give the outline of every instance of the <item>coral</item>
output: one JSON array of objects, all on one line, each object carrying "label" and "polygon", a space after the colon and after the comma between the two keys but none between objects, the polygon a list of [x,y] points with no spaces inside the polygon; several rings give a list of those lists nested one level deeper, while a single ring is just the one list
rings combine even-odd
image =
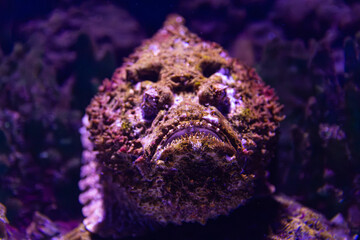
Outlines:
[{"label": "coral", "polygon": [[225,214],[243,204],[256,192],[257,181],[263,183],[265,178],[265,167],[272,156],[276,130],[283,117],[280,113],[281,107],[276,101],[274,91],[263,83],[254,70],[245,66],[230,58],[222,48],[214,43],[204,42],[185,28],[181,16],[172,16],[152,39],[146,41],[127,60],[122,67],[116,70],[111,80],[106,79],[89,106],[83,119],[84,127],[81,131],[84,148],[80,187],[84,191],[80,196],[80,200],[83,204],[84,223],[87,229],[104,236],[116,236],[137,235],[158,225],[164,225],[168,223],[198,222],[205,224],[208,219]]},{"label": "coral", "polygon": [[277,226],[272,229],[273,233],[268,235],[268,239],[276,240],[293,239],[312,239],[316,240],[335,239],[351,239],[349,236],[349,230],[346,225],[344,227],[342,224],[344,220],[340,222],[329,222],[325,217],[318,213],[305,207],[298,203],[284,196],[275,196],[275,200],[280,203],[278,219],[273,226]]},{"label": "coral", "polygon": [[6,217],[6,207],[2,204],[0,202],[0,238],[4,240],[6,240],[11,239],[9,240],[16,239],[25,239],[25,234],[23,233],[21,233],[15,228],[10,225],[8,220]]},{"label": "coral", "polygon": [[90,233],[85,228],[83,224],[81,224],[76,228],[64,235],[57,239],[62,240],[90,240],[92,239]]},{"label": "coral", "polygon": [[[7,206],[10,220],[16,223],[16,227],[25,227],[31,221],[33,212],[37,210],[47,214],[53,214],[61,218],[71,215],[76,212],[72,201],[76,201],[76,187],[71,187],[71,180],[78,179],[76,169],[79,169],[81,148],[77,131],[81,119],[79,111],[69,109],[71,82],[67,82],[61,88],[56,84],[53,68],[41,61],[41,51],[36,48],[28,50],[23,46],[18,44],[11,55],[2,58],[0,66],[0,109],[0,127],[1,141],[0,156],[1,162],[0,167],[1,201]],[[59,212],[59,207],[67,208],[71,206],[72,210],[64,214]],[[66,198],[57,198],[58,194],[65,194],[70,193]]]},{"label": "coral", "polygon": [[0,237],[3,239],[8,239],[8,234],[6,225],[8,224],[8,221],[6,217],[6,210],[5,206],[3,206],[0,202]]},{"label": "coral", "polygon": [[[110,4],[98,5],[89,2],[78,7],[74,6],[67,10],[55,10],[48,20],[28,21],[21,31],[26,35],[27,43],[15,44],[13,52],[8,55],[0,55],[0,200],[8,208],[8,218],[13,226],[23,232],[34,220],[34,213],[38,211],[56,224],[61,220],[67,223],[59,225],[59,232],[70,230],[80,222],[81,215],[80,206],[77,199],[79,192],[77,185],[79,178],[81,150],[80,135],[78,131],[81,124],[81,115],[96,89],[96,80],[108,74],[107,67],[111,68],[140,41],[142,34],[137,24],[125,11]],[[42,237],[35,230],[29,232],[33,239]],[[124,24],[110,24],[119,21]]]},{"label": "coral", "polygon": [[[83,110],[89,102],[91,98],[95,93],[99,80],[111,74],[113,70],[117,66],[122,62],[122,58],[128,55],[133,48],[139,44],[144,35],[138,23],[124,10],[110,3],[104,4],[100,4],[93,1],[89,1],[79,6],[73,6],[66,9],[57,9],[51,13],[48,19],[30,21],[21,28],[21,34],[27,37],[29,45],[43,49],[43,61],[50,65],[54,68],[57,82],[61,85],[69,79],[74,78],[73,97],[72,105],[79,109]],[[87,91],[82,90],[87,87]]]},{"label": "coral", "polygon": [[[358,118],[359,101],[358,82],[359,77],[358,71],[357,40],[349,39],[345,41],[345,49],[332,48],[337,45],[332,41],[323,40],[319,42],[312,41],[308,47],[299,41],[286,41],[278,39],[266,44],[264,55],[258,69],[264,81],[268,82],[277,89],[280,100],[285,103],[284,112],[287,117],[282,123],[280,130],[281,134],[279,144],[276,170],[271,171],[274,177],[273,182],[279,191],[292,196],[301,201],[306,205],[316,209],[331,218],[340,212],[344,217],[349,216],[356,221],[351,212],[357,209],[356,178],[360,168],[359,163],[353,159],[359,159]],[[344,56],[339,62],[334,53],[340,51]],[[359,233],[358,228],[353,227],[354,233]],[[353,226],[349,220],[349,227]]]}]

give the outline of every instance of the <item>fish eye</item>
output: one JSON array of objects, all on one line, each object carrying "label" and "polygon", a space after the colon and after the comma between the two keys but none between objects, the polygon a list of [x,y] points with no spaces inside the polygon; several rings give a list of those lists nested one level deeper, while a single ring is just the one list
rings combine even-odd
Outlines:
[{"label": "fish eye", "polygon": [[144,118],[148,120],[152,120],[156,115],[159,109],[158,110],[159,100],[159,96],[157,92],[155,91],[145,91],[143,95],[141,105],[140,104],[143,114]]},{"label": "fish eye", "polygon": [[156,116],[160,110],[167,110],[173,103],[173,95],[170,90],[164,87],[155,86],[151,86],[143,93],[142,97],[142,101],[140,105],[141,109],[142,109],[143,117],[147,120],[153,120]]},{"label": "fish eye", "polygon": [[216,107],[222,114],[226,114],[229,113],[230,109],[230,100],[227,94],[226,90],[226,86],[222,84],[208,84],[210,85],[206,85],[201,89],[200,90],[198,94],[199,99],[199,103],[206,106],[211,105]]}]

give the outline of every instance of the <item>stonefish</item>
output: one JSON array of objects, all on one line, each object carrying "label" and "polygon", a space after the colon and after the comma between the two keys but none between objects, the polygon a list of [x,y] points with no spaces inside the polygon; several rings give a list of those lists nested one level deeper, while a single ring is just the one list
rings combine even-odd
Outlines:
[{"label": "stonefish", "polygon": [[82,140],[84,147],[80,186],[82,193],[79,198],[83,205],[84,225],[91,232],[104,236],[120,237],[140,235],[147,231],[168,223],[180,224],[186,222],[198,222],[204,225],[207,220],[220,215],[225,215],[245,202],[257,193],[259,184],[267,182],[265,167],[273,154],[273,146],[277,129],[282,118],[281,107],[273,90],[264,84],[253,68],[246,67],[231,57],[218,44],[204,41],[186,28],[181,17],[173,15],[165,22],[164,27],[157,32],[154,37],[146,41],[116,70],[111,79],[105,79],[98,92],[87,108],[83,119]]}]

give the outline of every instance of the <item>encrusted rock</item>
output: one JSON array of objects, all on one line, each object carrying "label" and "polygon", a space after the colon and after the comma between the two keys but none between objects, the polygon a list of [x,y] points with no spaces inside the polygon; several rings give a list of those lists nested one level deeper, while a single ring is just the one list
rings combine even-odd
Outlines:
[{"label": "encrusted rock", "polygon": [[17,230],[17,229],[10,225],[8,220],[6,217],[6,207],[2,204],[0,202],[0,239],[3,240],[10,240],[25,239],[25,235]]},{"label": "encrusted rock", "polygon": [[79,226],[63,236],[58,239],[61,240],[91,240],[91,236],[90,234],[85,228],[83,224],[80,224]]},{"label": "encrusted rock", "polygon": [[6,210],[5,206],[3,206],[0,202],[0,239],[8,239],[8,232],[7,234],[6,224],[8,224],[8,221],[6,217]]},{"label": "encrusted rock", "polygon": [[335,221],[330,222],[325,217],[311,209],[307,208],[285,196],[275,196],[274,198],[280,205],[279,209],[278,220],[272,224],[275,226],[274,232],[269,234],[268,239],[274,240],[295,239],[304,239],[323,240],[327,239],[342,240],[348,240],[352,239],[349,235],[349,230],[347,226],[342,224],[344,220],[340,223]]},{"label": "encrusted rock", "polygon": [[26,230],[27,234],[27,236],[31,239],[35,240],[46,239],[50,239],[60,234],[60,232],[58,226],[54,223],[47,217],[39,212],[35,212],[34,214],[32,223],[30,224]]}]

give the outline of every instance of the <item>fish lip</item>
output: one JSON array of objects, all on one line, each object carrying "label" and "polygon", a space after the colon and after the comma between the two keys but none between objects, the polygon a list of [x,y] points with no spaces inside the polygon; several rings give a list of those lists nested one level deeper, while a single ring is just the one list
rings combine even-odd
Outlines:
[{"label": "fish lip", "polygon": [[184,136],[189,137],[187,136],[193,135],[197,133],[204,133],[207,135],[213,136],[214,137],[222,142],[224,142],[225,144],[224,137],[219,137],[221,136],[214,131],[214,130],[207,128],[203,126],[190,126],[179,129],[178,129],[169,136],[164,140],[159,145],[166,146],[171,143],[171,142]]},{"label": "fish lip", "polygon": [[[196,130],[200,130],[206,132],[206,135],[211,136],[221,142],[230,146],[236,150],[237,148],[231,140],[232,138],[227,131],[220,130],[222,125],[218,123],[216,125],[212,122],[204,118],[200,118],[196,120],[192,119],[188,119],[181,122],[177,122],[175,126],[170,127],[166,127],[159,129],[166,129],[168,133],[159,136],[155,142],[158,142],[152,148],[148,157],[150,161],[154,161],[154,157],[156,160],[157,152],[162,151],[175,139],[170,139],[177,134],[182,131],[186,131],[186,129],[190,129],[190,134],[188,136],[195,134],[200,131],[193,131]],[[190,120],[194,123],[189,123]],[[175,131],[170,133],[170,131]],[[185,134],[187,132],[182,132]]]}]

